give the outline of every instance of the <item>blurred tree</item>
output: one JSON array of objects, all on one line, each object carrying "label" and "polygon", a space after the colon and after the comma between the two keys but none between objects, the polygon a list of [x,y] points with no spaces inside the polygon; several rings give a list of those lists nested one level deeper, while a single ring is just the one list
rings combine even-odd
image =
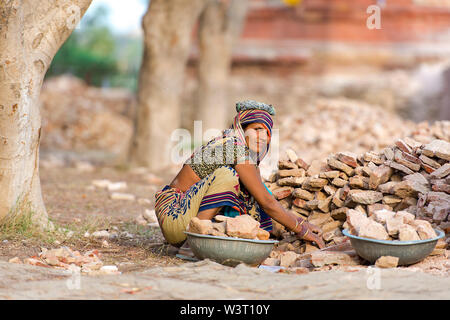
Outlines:
[{"label": "blurred tree", "polygon": [[91,0],[11,0],[0,2],[0,88],[0,220],[9,214],[16,215],[29,211],[33,212],[33,222],[43,227],[48,227],[48,218],[41,192],[39,173],[39,148],[41,128],[40,110],[38,101],[44,76],[53,58],[60,47],[69,36],[91,3]]},{"label": "blurred tree", "polygon": [[70,73],[85,80],[89,84],[97,86],[102,86],[107,79],[117,73],[116,40],[106,23],[106,18],[108,14],[108,9],[103,6],[99,6],[83,23],[83,27],[74,31],[55,56],[47,75],[51,76],[66,73]]},{"label": "blurred tree", "polygon": [[182,92],[185,69],[190,49],[192,29],[208,0],[151,0],[147,12],[143,18],[144,40],[144,54],[140,71],[138,90],[138,104],[134,138],[130,151],[131,161],[134,165],[145,166],[153,170],[157,170],[171,165],[170,157],[173,145],[171,138],[172,133],[180,127],[180,97]]},{"label": "blurred tree", "polygon": [[199,83],[194,112],[194,120],[202,120],[202,129],[205,131],[209,129],[216,129],[221,130],[225,128],[229,115],[234,111],[228,100],[228,83],[232,60],[232,49],[241,32],[245,19],[248,6],[248,0],[232,0],[228,1],[210,1],[200,16],[198,37],[199,39],[199,52],[198,69]]}]

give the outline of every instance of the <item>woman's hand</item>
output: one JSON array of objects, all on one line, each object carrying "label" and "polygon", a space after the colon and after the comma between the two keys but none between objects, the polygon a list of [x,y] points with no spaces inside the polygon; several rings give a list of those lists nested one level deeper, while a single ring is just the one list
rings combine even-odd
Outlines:
[{"label": "woman's hand", "polygon": [[295,235],[298,237],[304,240],[315,242],[319,247],[321,249],[325,247],[325,244],[321,237],[323,232],[320,228],[314,225],[307,222],[303,219],[299,217],[298,219],[300,224],[301,223],[302,223],[301,227],[302,227],[300,231]]}]

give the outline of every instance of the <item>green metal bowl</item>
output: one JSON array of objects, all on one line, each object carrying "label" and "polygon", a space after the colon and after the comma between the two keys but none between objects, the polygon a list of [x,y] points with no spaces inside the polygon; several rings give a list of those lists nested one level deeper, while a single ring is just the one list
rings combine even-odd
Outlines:
[{"label": "green metal bowl", "polygon": [[399,259],[398,265],[410,265],[421,261],[427,257],[434,249],[438,240],[445,236],[444,232],[437,229],[434,229],[437,235],[437,237],[430,239],[410,241],[399,241],[379,240],[360,237],[350,234],[346,228],[343,232],[344,235],[349,237],[352,245],[358,255],[373,264],[376,260],[382,256],[391,256],[398,257]]},{"label": "green metal bowl", "polygon": [[209,259],[221,264],[234,267],[240,263],[244,263],[253,266],[257,266],[268,257],[273,248],[274,244],[279,242],[275,240],[257,240],[219,236],[205,235],[187,232],[185,231],[187,235],[187,241],[195,256],[200,259]]}]

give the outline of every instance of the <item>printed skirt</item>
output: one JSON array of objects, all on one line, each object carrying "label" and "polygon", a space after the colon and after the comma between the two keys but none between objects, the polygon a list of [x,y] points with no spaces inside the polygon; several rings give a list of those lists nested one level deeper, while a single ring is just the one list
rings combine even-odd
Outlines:
[{"label": "printed skirt", "polygon": [[209,209],[218,207],[222,207],[220,214],[231,216],[245,214],[249,214],[256,220],[260,222],[260,227],[267,231],[272,231],[272,220],[260,207],[239,180],[239,176],[235,169],[230,166],[222,166],[193,185],[187,190],[183,192],[179,189],[171,187],[167,185],[155,194],[155,212],[158,218],[159,225],[166,240],[171,244],[177,246],[181,246],[186,239],[185,231],[192,217],[197,216],[198,212]]}]

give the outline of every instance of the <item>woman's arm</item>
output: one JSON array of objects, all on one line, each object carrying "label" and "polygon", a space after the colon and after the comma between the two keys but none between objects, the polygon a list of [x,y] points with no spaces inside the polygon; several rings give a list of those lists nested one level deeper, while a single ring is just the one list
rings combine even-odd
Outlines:
[{"label": "woman's arm", "polygon": [[[294,214],[283,208],[277,200],[265,188],[257,167],[253,164],[247,161],[236,165],[235,168],[239,175],[239,178],[246,188],[253,196],[263,210],[272,218],[289,229],[304,236],[304,239],[316,242],[321,248],[324,246],[323,240],[311,231],[320,231],[320,229],[312,225],[305,222],[301,227],[299,224],[300,219]],[[305,234],[305,230],[304,227],[308,227],[309,232]]]}]

